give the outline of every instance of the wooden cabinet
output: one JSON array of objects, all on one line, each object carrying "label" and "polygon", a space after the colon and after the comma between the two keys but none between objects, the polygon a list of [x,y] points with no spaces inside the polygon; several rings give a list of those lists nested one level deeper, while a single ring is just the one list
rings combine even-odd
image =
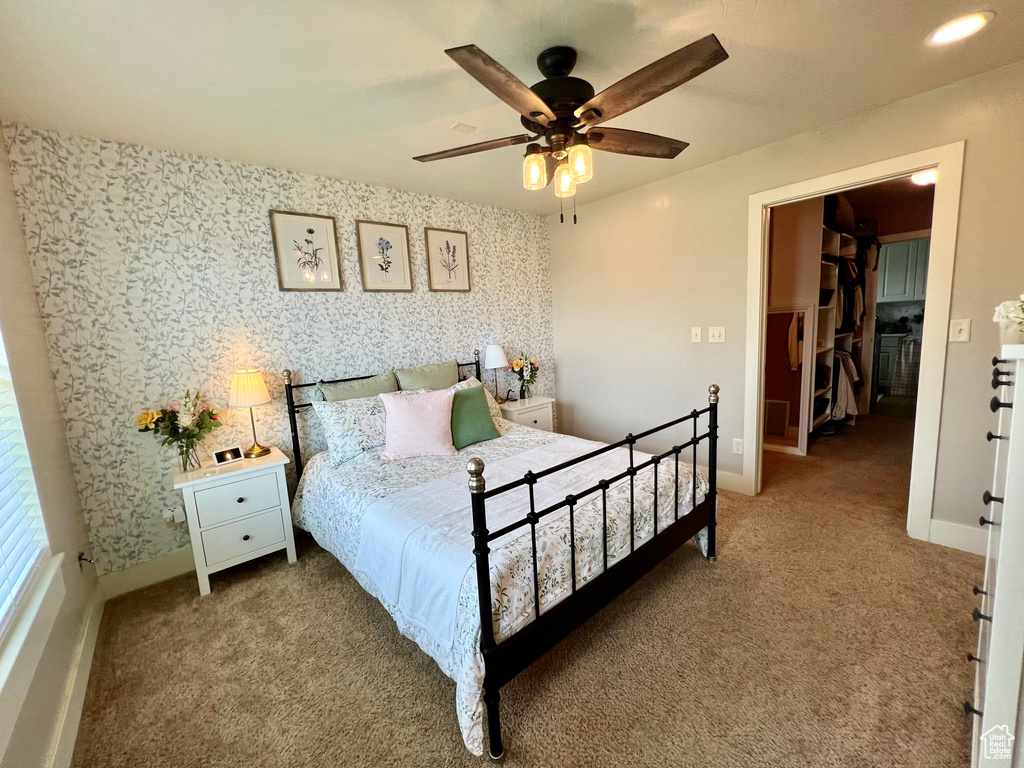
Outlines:
[{"label": "wooden cabinet", "polygon": [[929,244],[929,237],[912,240],[885,244],[880,251],[878,267],[878,294],[877,299],[878,303],[889,302],[924,300],[926,291]]},{"label": "wooden cabinet", "polygon": [[553,431],[554,423],[554,398],[536,396],[523,400],[506,402],[500,405],[503,418],[533,428],[549,431]]}]

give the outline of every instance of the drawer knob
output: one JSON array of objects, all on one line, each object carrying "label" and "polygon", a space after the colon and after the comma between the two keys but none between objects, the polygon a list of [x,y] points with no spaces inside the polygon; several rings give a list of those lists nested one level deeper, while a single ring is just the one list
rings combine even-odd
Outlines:
[{"label": "drawer knob", "polygon": [[979,621],[983,620],[991,622],[993,617],[986,615],[982,614],[979,609],[975,608],[972,613],[972,616],[975,621]]},{"label": "drawer knob", "polygon": [[979,525],[983,527],[987,525],[997,525],[994,521],[988,519],[983,516],[979,517]]},{"label": "drawer knob", "polygon": [[992,495],[989,491],[985,491],[982,496],[983,503],[987,506],[994,501],[1001,504],[1005,501],[1003,497],[996,497]]},{"label": "drawer knob", "polygon": [[536,424],[538,423],[538,420],[534,419],[536,420],[533,420],[533,423]]},{"label": "drawer knob", "polygon": [[981,663],[982,659],[970,652],[966,654],[968,662],[976,662]]},{"label": "drawer knob", "polygon": [[976,586],[972,586],[972,591],[974,595],[983,595],[987,596],[988,592],[983,590]]},{"label": "drawer knob", "polygon": [[236,502],[240,504],[244,502],[246,498],[242,497],[238,497],[236,500]]},{"label": "drawer knob", "polygon": [[243,541],[248,541],[250,540],[250,536],[249,534],[245,534],[242,538]]},{"label": "drawer knob", "polygon": [[981,717],[983,715],[982,711],[977,710],[970,702],[964,702],[963,707],[965,714],[970,715]]}]

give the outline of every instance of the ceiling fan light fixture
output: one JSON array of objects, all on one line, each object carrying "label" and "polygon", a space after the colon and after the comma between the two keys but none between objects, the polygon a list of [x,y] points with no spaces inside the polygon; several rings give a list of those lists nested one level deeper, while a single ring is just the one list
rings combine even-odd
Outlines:
[{"label": "ceiling fan light fixture", "polygon": [[946,23],[934,31],[927,39],[928,44],[935,46],[950,44],[964,39],[978,32],[995,18],[995,13],[991,11],[983,11],[958,18]]},{"label": "ceiling fan light fixture", "polygon": [[547,186],[548,182],[547,161],[539,144],[530,144],[524,157],[523,166],[523,185],[526,190],[535,191],[540,190]]},{"label": "ceiling fan light fixture", "polygon": [[572,198],[576,193],[576,183],[573,179],[567,162],[563,162],[558,165],[554,173],[554,183],[556,196],[562,198]]},{"label": "ceiling fan light fixture", "polygon": [[593,178],[593,152],[584,139],[570,147],[568,158],[568,164],[571,177],[576,184],[585,183]]}]

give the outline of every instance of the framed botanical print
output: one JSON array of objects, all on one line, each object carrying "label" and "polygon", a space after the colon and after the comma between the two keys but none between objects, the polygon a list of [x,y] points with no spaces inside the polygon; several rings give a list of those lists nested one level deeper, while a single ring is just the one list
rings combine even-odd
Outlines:
[{"label": "framed botanical print", "polygon": [[407,228],[403,225],[357,220],[356,223],[363,291],[412,291],[412,286]]},{"label": "framed botanical print", "polygon": [[270,215],[272,236],[277,264],[280,291],[342,291],[336,231],[336,220],[330,216],[271,210]]},{"label": "framed botanical print", "polygon": [[470,290],[469,273],[468,234],[462,231],[425,228],[424,233],[428,265],[429,287],[431,291],[439,291],[466,292]]}]

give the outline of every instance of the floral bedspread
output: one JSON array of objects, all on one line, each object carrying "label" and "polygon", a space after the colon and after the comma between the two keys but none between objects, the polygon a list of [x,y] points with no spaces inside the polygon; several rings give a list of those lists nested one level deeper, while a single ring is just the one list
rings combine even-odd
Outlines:
[{"label": "floral bedspread", "polygon": [[[423,626],[403,618],[369,576],[355,568],[364,516],[373,503],[420,484],[459,473],[468,483],[467,460],[477,455],[487,465],[560,440],[575,439],[497,419],[501,438],[467,447],[456,456],[383,461],[375,449],[333,468],[326,451],[308,461],[292,508],[295,524],[312,534],[318,543],[337,557],[369,593],[375,596],[395,619],[402,634],[416,641],[456,683],[456,711],[464,742],[473,755],[482,755],[484,743],[482,688],[485,670],[480,649],[480,623],[474,567],[467,570],[459,594],[454,639],[450,644],[435,641]],[[531,621],[534,615],[533,573],[529,525],[493,544],[490,558],[495,637],[500,641]],[[541,611],[550,608],[571,593],[571,577],[568,511],[564,510],[549,515],[537,528],[537,554]],[[574,512],[577,588],[603,571],[601,493],[581,499]],[[679,517],[692,508],[692,476],[687,463],[680,461],[677,489],[673,462],[665,459],[659,468],[657,502],[659,531],[674,521],[676,492],[679,499]],[[607,491],[607,554],[609,567],[630,552],[629,483],[623,480]],[[650,468],[637,474],[635,483],[634,546],[639,546],[653,535],[654,473]],[[708,487],[706,477],[697,473],[697,503],[703,500]],[[582,490],[577,480],[561,490],[564,495]],[[706,530],[696,536],[700,548],[706,552]],[[598,444],[579,441],[582,454]],[[558,483],[560,472],[537,483]],[[634,460],[640,464],[650,456],[637,452]],[[623,450],[621,469],[629,465]],[[595,474],[589,485],[603,479]]]}]

